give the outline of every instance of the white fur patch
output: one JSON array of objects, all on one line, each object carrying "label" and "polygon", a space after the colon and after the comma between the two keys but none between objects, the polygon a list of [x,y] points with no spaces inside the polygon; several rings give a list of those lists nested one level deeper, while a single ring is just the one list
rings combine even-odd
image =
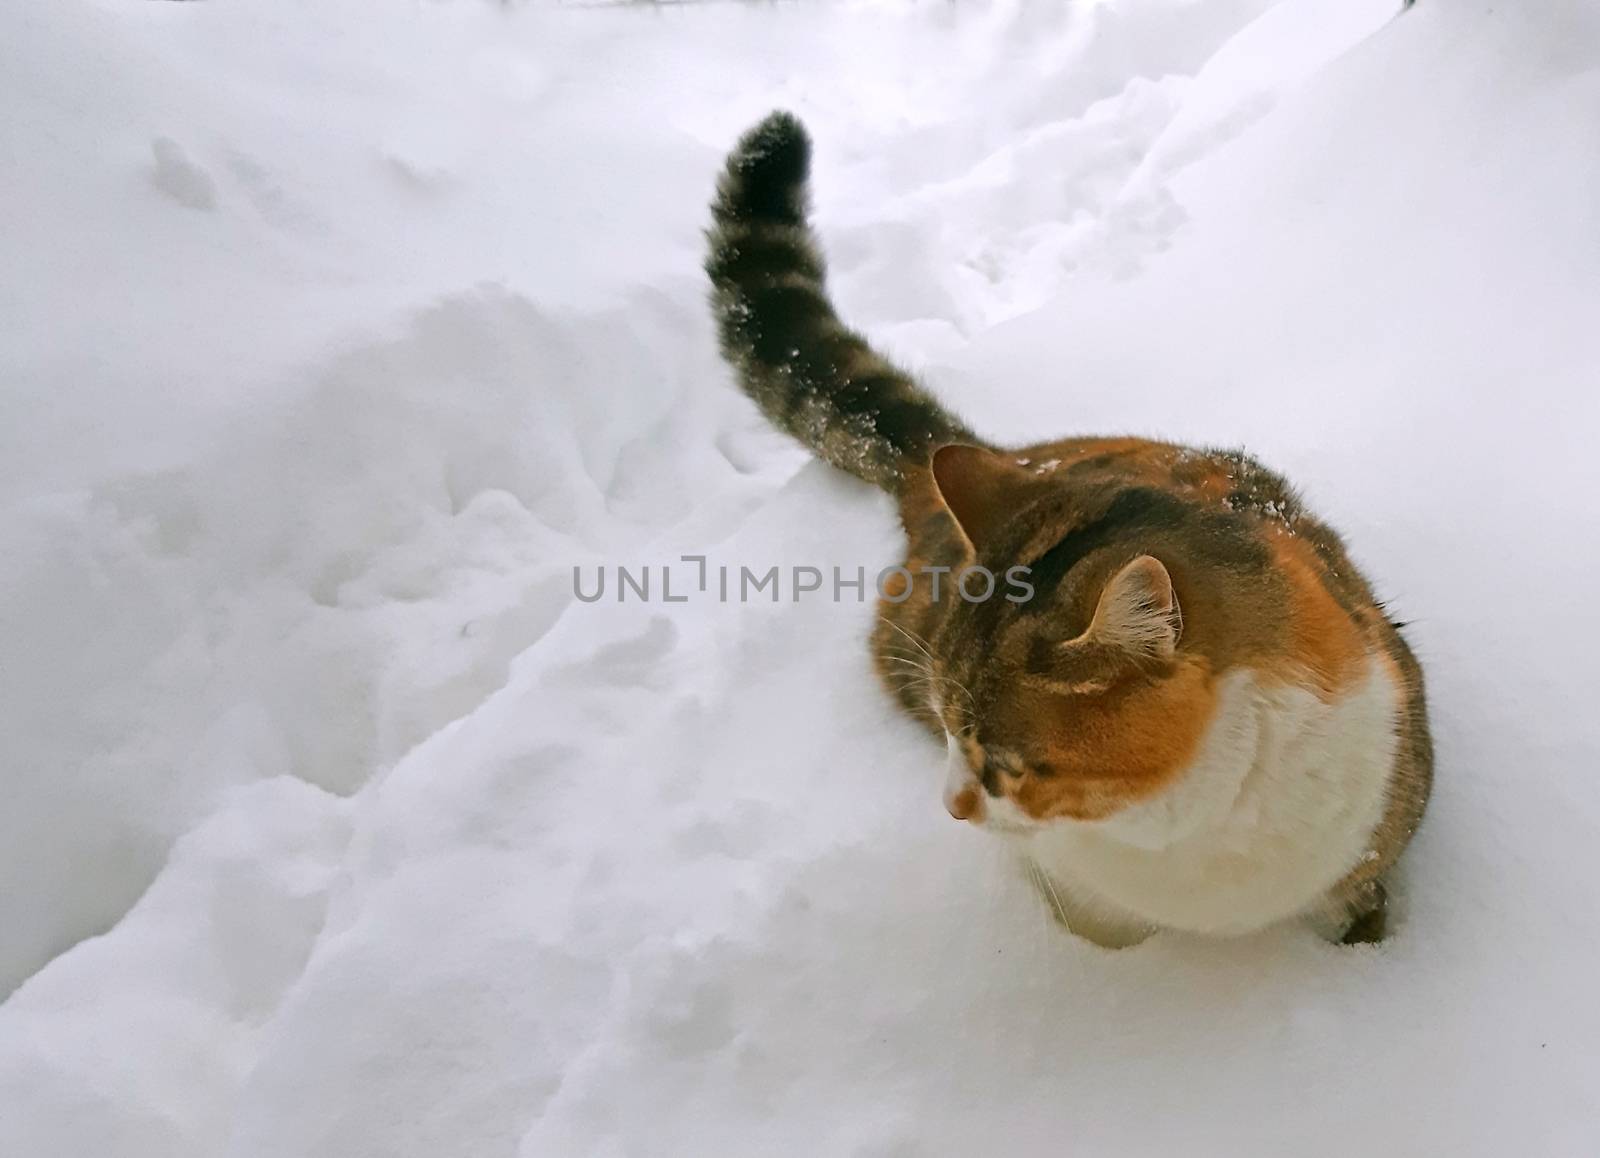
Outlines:
[{"label": "white fur patch", "polygon": [[979,782],[971,770],[955,737],[947,733],[947,753],[946,776],[944,788],[944,799],[947,809],[954,811],[956,798],[964,792],[973,791],[982,792]]},{"label": "white fur patch", "polygon": [[[1101,914],[1107,920],[1215,934],[1245,933],[1310,910],[1365,856],[1383,812],[1396,749],[1395,717],[1399,696],[1385,666],[1369,660],[1367,675],[1340,700],[1330,705],[1299,688],[1263,687],[1252,672],[1234,673],[1222,685],[1217,713],[1193,765],[1162,795],[1099,821],[1059,821],[1033,826],[1022,839],[1026,851],[1077,908]],[[1008,801],[990,801],[990,814],[1004,832],[1020,819]]]}]

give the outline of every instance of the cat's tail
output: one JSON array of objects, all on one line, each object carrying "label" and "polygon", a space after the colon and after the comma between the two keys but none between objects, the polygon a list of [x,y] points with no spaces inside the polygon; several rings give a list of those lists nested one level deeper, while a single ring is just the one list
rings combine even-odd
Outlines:
[{"label": "cat's tail", "polygon": [[738,373],[742,387],[769,419],[829,462],[885,489],[895,489],[908,462],[926,464],[933,449],[950,442],[977,442],[973,434],[918,386],[909,375],[872,350],[865,339],[842,324],[825,291],[824,261],[806,219],[810,142],[804,127],[793,115],[776,111],[741,137],[718,184],[706,263],[724,356]]}]

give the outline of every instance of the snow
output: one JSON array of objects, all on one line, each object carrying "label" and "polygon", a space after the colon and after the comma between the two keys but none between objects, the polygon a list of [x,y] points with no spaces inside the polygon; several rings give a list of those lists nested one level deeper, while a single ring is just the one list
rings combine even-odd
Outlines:
[{"label": "snow", "polygon": [[[0,542],[0,720],[7,751],[0,877],[0,1155],[391,1156],[1127,1154],[1593,1153],[1599,1145],[1598,721],[1592,709],[1600,281],[1600,11],[1586,0],[1513,4],[1380,0],[1104,0],[1100,4],[567,4],[0,1]],[[939,750],[876,689],[865,656],[871,604],[832,598],[578,602],[572,568],[738,566],[879,571],[900,546],[887,499],[812,462],[767,429],[719,364],[697,265],[718,161],[741,129],[778,105],[800,113],[817,139],[817,215],[843,311],[995,438],[1124,431],[1251,447],[1345,532],[1427,664],[1439,755],[1436,802],[1395,886],[1395,934],[1376,949],[1339,949],[1291,928],[1226,943],[1166,935],[1114,954],[1063,935],[999,848],[942,813]]]}]

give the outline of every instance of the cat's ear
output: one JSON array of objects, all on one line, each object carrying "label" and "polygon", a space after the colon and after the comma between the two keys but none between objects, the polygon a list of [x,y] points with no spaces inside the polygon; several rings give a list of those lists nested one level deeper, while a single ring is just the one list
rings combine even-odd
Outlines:
[{"label": "cat's ear", "polygon": [[1009,457],[972,445],[950,444],[939,448],[932,456],[932,473],[940,497],[974,547],[982,547],[1006,518],[1016,510],[1018,497],[1032,478]]},{"label": "cat's ear", "polygon": [[1182,629],[1181,612],[1168,570],[1157,558],[1142,554],[1114,573],[1104,587],[1086,635],[1088,639],[1140,657],[1168,660],[1174,654]]}]

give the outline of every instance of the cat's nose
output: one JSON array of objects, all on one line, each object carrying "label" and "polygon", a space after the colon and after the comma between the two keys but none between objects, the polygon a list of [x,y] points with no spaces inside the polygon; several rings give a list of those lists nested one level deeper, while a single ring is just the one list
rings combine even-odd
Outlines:
[{"label": "cat's nose", "polygon": [[954,738],[947,736],[947,761],[944,800],[948,811],[954,819],[979,822],[983,819],[984,803],[980,787],[970,771],[959,744]]},{"label": "cat's nose", "polygon": [[956,820],[981,820],[984,806],[981,793],[970,784],[952,794],[946,793],[945,803],[950,814]]}]

